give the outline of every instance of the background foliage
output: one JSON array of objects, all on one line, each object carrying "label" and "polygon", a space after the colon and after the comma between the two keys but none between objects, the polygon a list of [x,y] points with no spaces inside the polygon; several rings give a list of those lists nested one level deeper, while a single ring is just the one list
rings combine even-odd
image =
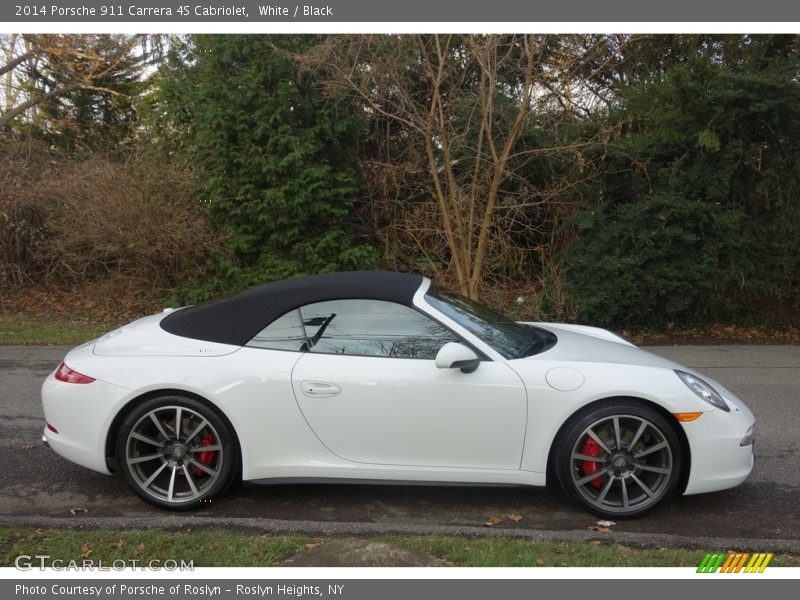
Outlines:
[{"label": "background foliage", "polygon": [[170,135],[179,132],[178,149],[192,164],[201,165],[206,187],[201,199],[207,204],[210,218],[223,233],[227,252],[214,254],[215,278],[189,281],[197,297],[300,274],[370,267],[374,254],[371,246],[357,236],[353,211],[359,188],[356,167],[357,146],[363,134],[364,119],[350,108],[323,97],[313,74],[299,71],[290,56],[316,43],[312,36],[206,36],[197,38],[190,44],[175,43],[169,57],[169,69],[161,75],[162,110],[167,119],[161,130]]},{"label": "background foliage", "polygon": [[696,322],[748,320],[754,317],[797,318],[800,275],[800,226],[797,197],[800,174],[800,93],[796,36],[681,40],[679,50],[670,52],[671,63],[662,75],[633,73],[620,92],[620,99],[608,118],[620,128],[619,140],[605,147],[599,184],[574,220],[579,234],[564,255],[571,266],[571,293],[580,299],[582,318],[601,323],[658,326],[670,321]]},{"label": "background foliage", "polygon": [[[5,297],[39,297],[43,290],[129,296],[131,311],[149,310],[164,301],[193,302],[267,280],[320,271],[381,268],[416,271],[524,317],[575,320],[613,327],[641,329],[705,323],[797,323],[800,317],[800,44],[796,36],[701,35],[441,36],[75,36],[3,35],[0,63],[0,286]],[[521,294],[528,300],[520,308],[512,301]]]}]

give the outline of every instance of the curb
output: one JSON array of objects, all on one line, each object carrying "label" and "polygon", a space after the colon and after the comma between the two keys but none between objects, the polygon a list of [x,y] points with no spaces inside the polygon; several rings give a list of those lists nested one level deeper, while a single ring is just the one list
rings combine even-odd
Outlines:
[{"label": "curb", "polygon": [[500,537],[520,538],[538,541],[573,542],[598,541],[609,544],[621,544],[643,548],[673,547],[713,551],[728,550],[800,554],[800,539],[767,538],[692,537],[658,533],[600,532],[573,530],[564,531],[520,528],[492,528],[468,526],[410,525],[391,523],[299,521],[253,518],[222,518],[218,517],[196,518],[181,518],[179,525],[172,517],[80,517],[74,518],[1,516],[0,526],[22,526],[79,529],[140,529],[157,528],[175,531],[223,528],[245,532],[344,536],[401,535],[423,535],[432,534],[449,536]]}]

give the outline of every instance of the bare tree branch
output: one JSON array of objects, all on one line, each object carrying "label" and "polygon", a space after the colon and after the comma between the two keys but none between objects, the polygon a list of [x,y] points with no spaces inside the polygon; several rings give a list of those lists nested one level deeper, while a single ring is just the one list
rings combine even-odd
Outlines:
[{"label": "bare tree branch", "polygon": [[35,51],[30,50],[18,56],[4,65],[0,66],[0,76],[4,75],[17,67],[35,55]]},{"label": "bare tree branch", "polygon": [[37,95],[33,96],[26,101],[14,107],[0,116],[0,128],[6,125],[11,121],[31,108],[48,100],[71,93],[81,88],[77,85],[73,85],[54,89],[42,95]]},{"label": "bare tree branch", "polygon": [[[404,264],[413,264],[415,254],[433,276],[447,279],[467,295],[477,299],[487,278],[500,278],[499,268],[524,270],[526,251],[544,255],[542,233],[571,208],[568,197],[575,184],[593,176],[591,166],[580,154],[593,142],[560,141],[558,125],[574,118],[583,107],[577,100],[591,91],[580,88],[582,73],[602,73],[609,67],[608,53],[588,36],[498,35],[438,35],[382,36],[356,35],[324,39],[318,48],[298,60],[328,73],[327,89],[334,95],[350,97],[374,123],[381,123],[385,134],[376,138],[380,158],[368,157],[363,166],[371,196],[370,219],[385,244],[405,257]],[[548,129],[541,145],[527,138],[533,126]],[[575,171],[568,178],[547,163],[555,156],[561,157],[559,168]],[[530,180],[537,164],[544,179]]]}]

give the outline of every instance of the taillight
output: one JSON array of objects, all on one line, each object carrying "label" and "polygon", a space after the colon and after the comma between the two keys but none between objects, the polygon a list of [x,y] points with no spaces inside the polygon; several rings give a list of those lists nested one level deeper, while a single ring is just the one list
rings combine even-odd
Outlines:
[{"label": "taillight", "polygon": [[88,384],[94,382],[94,378],[87,376],[72,369],[62,362],[56,371],[55,378],[60,381],[68,383],[83,384]]}]

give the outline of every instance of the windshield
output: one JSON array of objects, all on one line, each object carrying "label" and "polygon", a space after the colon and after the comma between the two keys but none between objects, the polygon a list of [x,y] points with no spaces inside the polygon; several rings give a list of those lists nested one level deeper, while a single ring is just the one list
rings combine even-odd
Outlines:
[{"label": "windshield", "polygon": [[430,305],[455,321],[508,359],[524,357],[539,353],[551,347],[557,341],[553,334],[540,328],[515,322],[489,308],[458,294],[431,287],[424,298]]}]

